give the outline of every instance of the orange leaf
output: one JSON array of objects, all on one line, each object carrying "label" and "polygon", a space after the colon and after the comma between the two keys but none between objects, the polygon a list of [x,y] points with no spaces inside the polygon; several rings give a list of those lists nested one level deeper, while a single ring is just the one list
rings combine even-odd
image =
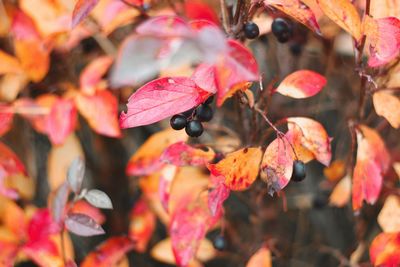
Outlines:
[{"label": "orange leaf", "polygon": [[108,239],[97,247],[97,248],[88,254],[80,266],[83,267],[107,267],[112,266],[122,259],[126,253],[134,248],[134,242],[126,237],[113,237]]},{"label": "orange leaf", "polygon": [[327,81],[326,81],[325,77],[315,72],[307,70],[301,70],[294,72],[289,75],[281,82],[276,91],[283,95],[298,99],[310,97],[315,95],[320,92],[325,85]]},{"label": "orange leaf", "polygon": [[225,179],[225,184],[229,189],[234,190],[244,190],[251,186],[253,182],[254,182],[258,175],[262,155],[262,151],[260,147],[255,147],[253,148],[245,148],[228,154],[224,159],[220,161],[216,164],[209,164],[208,167],[211,173],[215,176],[223,176]]},{"label": "orange leaf", "polygon": [[351,189],[352,185],[351,184],[351,180],[350,176],[345,176],[345,177],[341,179],[337,185],[335,187],[330,196],[330,205],[337,207],[343,207],[350,201],[351,195]]},{"label": "orange leaf", "polygon": [[76,213],[83,214],[87,215],[95,220],[95,222],[99,224],[103,224],[104,223],[106,219],[104,215],[101,211],[101,210],[93,206],[84,200],[75,201],[68,211],[71,213]]},{"label": "orange leaf", "polygon": [[264,154],[263,159],[261,165],[261,178],[267,183],[269,195],[273,195],[276,191],[277,192],[284,188],[289,182],[291,178],[293,170],[293,166],[294,156],[291,144],[284,138],[279,137],[272,141],[268,146]]},{"label": "orange leaf", "polygon": [[346,169],[346,165],[344,161],[340,160],[336,160],[329,165],[329,166],[324,168],[323,173],[324,171],[324,176],[330,181],[334,182],[337,181],[342,178],[345,174]]},{"label": "orange leaf", "polygon": [[271,253],[269,249],[262,247],[253,255],[252,255],[247,264],[246,267],[272,267],[272,264]]},{"label": "orange leaf", "polygon": [[178,131],[171,129],[166,129],[151,136],[136,152],[130,159],[128,163],[126,171],[128,175],[145,175],[150,174],[160,169],[164,164],[160,161],[160,157],[163,152],[166,148],[174,143],[181,141],[186,141],[188,137],[184,130]]},{"label": "orange leaf", "polygon": [[292,117],[287,119],[288,125],[289,130],[293,130],[296,124],[300,129],[302,133],[302,138],[301,142],[302,146],[314,154],[315,158],[320,162],[326,166],[328,166],[330,163],[332,155],[331,152],[331,139],[328,135],[324,128],[320,123],[309,118],[301,117]]},{"label": "orange leaf", "polygon": [[8,73],[16,73],[21,72],[21,67],[17,59],[10,55],[0,50],[0,75]]},{"label": "orange leaf", "polygon": [[152,235],[155,228],[156,222],[156,218],[154,214],[150,209],[148,205],[145,200],[142,198],[135,203],[135,205],[131,211],[130,215],[129,236],[135,243],[135,250],[141,253],[145,252],[147,248],[147,245]]},{"label": "orange leaf", "polygon": [[400,265],[400,232],[396,233],[382,233],[378,234],[372,242],[369,250],[371,262],[376,266],[383,266],[392,267]]},{"label": "orange leaf", "polygon": [[361,208],[363,200],[370,204],[374,204],[378,197],[381,189],[383,177],[381,176],[387,171],[390,162],[390,158],[383,141],[376,131],[365,126],[361,125],[356,131],[357,135],[357,159],[353,175],[353,209],[358,210]]},{"label": "orange leaf", "polygon": [[396,129],[400,127],[400,99],[391,93],[389,92],[384,91],[380,91],[373,94],[373,101],[375,110],[377,114],[384,117],[390,123],[392,127],[396,128]]},{"label": "orange leaf", "polygon": [[336,1],[328,0],[318,0],[318,4],[326,16],[327,16],[337,24],[343,29],[349,33],[358,41],[362,38],[361,20],[357,10],[353,4],[348,0],[334,0]]},{"label": "orange leaf", "polygon": [[185,142],[179,142],[174,144],[173,144],[166,149],[161,156],[161,160],[173,165],[180,166],[190,165],[193,166],[205,165],[209,162],[213,160],[215,153],[211,148],[207,147],[202,147],[196,148],[186,144]]},{"label": "orange leaf", "polygon": [[370,44],[369,50],[370,54],[368,65],[372,67],[378,67],[387,63],[394,59],[399,55],[400,45],[400,20],[394,17],[390,17],[378,19],[374,19],[368,16],[366,16],[364,20],[364,30]]},{"label": "orange leaf", "polygon": [[121,133],[118,121],[118,101],[114,95],[110,91],[106,90],[98,90],[93,96],[87,95],[81,93],[77,95],[75,99],[77,107],[79,111],[82,115],[88,122],[92,129],[96,132],[103,135],[111,137],[120,137]]},{"label": "orange leaf", "polygon": [[380,226],[386,234],[387,233],[391,233],[400,232],[400,200],[399,196],[395,195],[389,195],[386,199],[384,204],[378,216],[377,220]]}]

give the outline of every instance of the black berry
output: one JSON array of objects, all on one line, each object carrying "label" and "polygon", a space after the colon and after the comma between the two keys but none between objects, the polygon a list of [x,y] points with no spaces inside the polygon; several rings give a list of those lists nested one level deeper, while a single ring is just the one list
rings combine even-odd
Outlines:
[{"label": "black berry", "polygon": [[301,54],[302,50],[302,45],[297,43],[292,43],[294,44],[291,44],[289,48],[291,53],[293,54],[291,55],[298,56]]},{"label": "black berry", "polygon": [[249,39],[254,39],[258,37],[259,35],[259,28],[256,23],[251,22],[249,22],[244,25],[244,33],[246,38]]},{"label": "black berry", "polygon": [[284,43],[290,40],[293,34],[293,27],[291,22],[283,18],[275,18],[271,26],[271,30],[279,42]]},{"label": "black berry", "polygon": [[208,105],[212,103],[214,99],[214,95],[210,96],[204,103],[204,104]]},{"label": "black berry", "polygon": [[221,235],[217,235],[213,241],[213,245],[215,249],[221,251],[225,250],[226,246],[226,242],[225,238]]},{"label": "black berry", "polygon": [[180,130],[186,127],[187,124],[187,120],[185,116],[181,114],[176,114],[178,115],[174,115],[171,119],[170,122],[171,127],[176,130]]},{"label": "black berry", "polygon": [[202,105],[197,108],[196,113],[197,119],[202,122],[206,122],[211,120],[213,116],[213,111],[211,107],[207,105]]},{"label": "black berry", "polygon": [[327,206],[329,202],[329,196],[322,194],[318,194],[315,196],[314,197],[312,202],[313,208],[317,209],[321,209]]},{"label": "black berry", "polygon": [[300,182],[304,180],[306,176],[306,170],[304,162],[303,162],[299,160],[295,160],[293,163],[293,171],[291,179],[292,180],[296,182]]},{"label": "black berry", "polygon": [[185,129],[186,133],[191,137],[199,137],[203,132],[203,127],[200,121],[196,120],[191,120],[193,121],[188,122]]}]

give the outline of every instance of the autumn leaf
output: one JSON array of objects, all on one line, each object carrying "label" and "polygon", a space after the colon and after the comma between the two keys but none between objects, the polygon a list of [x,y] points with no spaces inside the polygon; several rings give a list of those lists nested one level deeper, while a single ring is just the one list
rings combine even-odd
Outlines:
[{"label": "autumn leaf", "polygon": [[184,4],[184,8],[186,16],[192,20],[205,20],[210,21],[217,25],[219,24],[219,18],[215,11],[204,1],[202,0],[194,0],[190,1],[186,1]]},{"label": "autumn leaf", "polygon": [[140,198],[135,204],[130,213],[129,238],[133,240],[135,243],[134,251],[135,250],[141,253],[145,252],[147,248],[147,245],[151,238],[155,229],[156,223],[156,218],[154,214],[150,209],[144,198]]},{"label": "autumn leaf", "polygon": [[91,11],[97,4],[100,1],[98,0],[78,0],[76,4],[75,5],[72,16],[72,28],[76,27],[82,20],[86,18]]},{"label": "autumn leaf", "polygon": [[0,142],[0,166],[5,170],[7,175],[22,174],[26,174],[26,171],[24,166],[21,161],[15,153],[7,146],[4,143]]},{"label": "autumn leaf", "polygon": [[185,37],[192,36],[193,33],[188,23],[179,17],[175,16],[157,16],[159,17],[152,18],[147,20],[141,24],[135,29],[138,34],[155,36],[160,38],[179,37]]},{"label": "autumn leaf", "polygon": [[217,88],[215,73],[215,67],[213,64],[209,64],[203,63],[196,67],[196,68],[191,77],[191,78],[196,84],[199,87],[205,91],[215,94],[216,93],[218,89]]},{"label": "autumn leaf", "polygon": [[213,176],[223,176],[225,180],[225,184],[229,189],[234,190],[244,190],[251,186],[257,177],[259,171],[262,152],[260,147],[255,147],[251,148],[246,148],[227,154],[225,158],[215,164],[209,164],[208,168]]},{"label": "autumn leaf", "polygon": [[385,91],[379,91],[373,94],[373,102],[375,110],[377,114],[384,117],[390,123],[392,127],[396,128],[396,129],[400,127],[400,99],[393,94],[389,92]]},{"label": "autumn leaf", "polygon": [[400,249],[400,233],[398,232],[396,233],[382,233],[378,234],[372,242],[369,251],[371,262],[376,266],[396,266],[400,265],[400,255],[398,252]]},{"label": "autumn leaf", "polygon": [[378,198],[381,189],[383,177],[382,175],[387,171],[390,161],[390,157],[383,141],[376,131],[361,124],[356,131],[357,137],[357,157],[356,164],[354,168],[353,179],[353,187],[352,191],[353,209],[358,210],[361,208],[363,200],[370,204],[374,204]]},{"label": "autumn leaf", "polygon": [[292,146],[285,137],[278,137],[272,142],[268,146],[265,151],[261,164],[261,179],[267,183],[269,195],[273,195],[276,191],[277,192],[283,189],[289,182],[291,178],[293,170],[293,166],[294,156]]},{"label": "autumn leaf", "polygon": [[330,181],[333,182],[337,181],[342,178],[345,174],[346,170],[346,165],[344,161],[339,159],[334,161],[329,165],[330,166],[324,168],[323,172],[325,177]]},{"label": "autumn leaf", "polygon": [[357,10],[351,2],[347,0],[338,0],[334,1],[330,0],[317,0],[318,3],[325,15],[350,34],[358,41],[361,39],[362,35],[361,20]]},{"label": "autumn leaf", "polygon": [[389,195],[386,199],[384,204],[377,218],[378,223],[385,233],[393,233],[400,232],[400,200],[399,196],[395,195]]},{"label": "autumn leaf", "polygon": [[297,0],[264,0],[264,5],[270,5],[279,10],[306,26],[314,32],[321,36],[321,32],[318,24],[315,15],[311,9],[301,1]]},{"label": "autumn leaf", "polygon": [[95,92],[96,87],[106,73],[113,62],[113,58],[109,56],[103,56],[97,58],[90,63],[82,72],[80,76],[80,90],[86,94],[93,95]]},{"label": "autumn leaf", "polygon": [[96,223],[100,225],[104,223],[106,219],[104,215],[100,210],[100,209],[95,207],[84,200],[78,200],[70,205],[69,209],[68,209],[70,213],[76,213],[85,214],[92,218]]},{"label": "autumn leaf", "polygon": [[127,166],[126,171],[127,175],[147,175],[152,173],[162,168],[164,164],[160,159],[160,157],[165,149],[171,145],[177,142],[182,141],[186,141],[188,138],[185,131],[176,131],[172,129],[167,129],[152,135],[150,138],[149,137],[146,141],[135,153],[130,159]]},{"label": "autumn leaf", "polygon": [[117,262],[123,258],[125,254],[134,248],[134,242],[126,237],[111,237],[101,244],[94,250],[87,255],[83,261],[80,266],[83,267],[105,267],[114,266]]},{"label": "autumn leaf", "polygon": [[139,89],[129,98],[126,112],[121,113],[120,118],[120,124],[122,128],[130,128],[153,123],[174,115],[188,110],[200,104],[207,99],[209,93],[199,88],[190,78],[180,77],[176,77],[172,78],[168,77],[164,77],[152,81],[146,84]]},{"label": "autumn leaf", "polygon": [[80,236],[90,236],[101,235],[105,233],[105,232],[101,226],[92,218],[88,215],[80,213],[69,213],[64,221],[65,227],[70,232]]},{"label": "autumn leaf", "polygon": [[215,156],[215,152],[211,148],[207,147],[200,147],[198,148],[188,145],[184,142],[180,142],[173,144],[166,149],[161,156],[161,160],[169,164],[172,164],[178,166],[183,166],[187,165],[196,166],[206,165],[208,162],[212,161]]},{"label": "autumn leaf", "polygon": [[66,139],[75,129],[77,117],[77,110],[73,101],[67,99],[57,98],[52,105],[50,112],[46,120],[46,131],[50,140],[53,144],[58,145],[63,144]]},{"label": "autumn leaf", "polygon": [[86,95],[82,93],[78,94],[75,99],[75,102],[79,111],[82,115],[88,122],[92,129],[96,132],[103,135],[111,137],[120,137],[121,133],[120,128],[118,122],[118,101],[116,97],[108,90],[97,90],[94,95]]},{"label": "autumn leaf", "polygon": [[0,137],[7,133],[7,132],[11,129],[14,115],[12,112],[7,111],[8,109],[6,106],[0,105]]},{"label": "autumn leaf", "polygon": [[400,43],[400,19],[393,17],[391,17],[376,19],[366,16],[364,20],[364,30],[370,44],[369,49],[370,57],[367,64],[371,67],[378,67],[387,63],[394,59],[399,55]]},{"label": "autumn leaf", "polygon": [[272,267],[272,263],[271,254],[270,250],[268,248],[262,247],[256,253],[252,255],[247,264],[246,267]]},{"label": "autumn leaf", "polygon": [[213,188],[209,191],[208,198],[208,205],[211,215],[211,216],[215,216],[220,213],[222,208],[223,208],[223,204],[230,194],[230,190],[224,183],[224,177],[217,177],[211,176],[210,179],[212,181],[214,180]]},{"label": "autumn leaf", "polygon": [[331,139],[328,135],[324,128],[320,123],[309,118],[301,117],[290,117],[292,118],[287,118],[289,131],[290,130],[297,126],[299,127],[302,133],[302,138],[301,142],[302,146],[314,154],[315,158],[320,162],[326,166],[329,166],[331,159],[332,155],[331,150]]},{"label": "autumn leaf", "polygon": [[176,176],[177,171],[178,169],[176,166],[172,165],[166,165],[160,172],[159,180],[158,185],[158,193],[160,201],[162,206],[166,212],[169,212],[169,203],[172,185]]},{"label": "autumn leaf", "polygon": [[298,99],[310,97],[315,95],[320,92],[327,82],[324,76],[312,71],[306,70],[301,70],[294,72],[287,76],[279,85],[276,91],[283,95]]},{"label": "autumn leaf", "polygon": [[0,51],[0,75],[6,74],[9,73],[17,73],[22,71],[19,61],[14,57],[8,54],[1,50]]},{"label": "autumn leaf", "polygon": [[329,201],[330,205],[337,207],[343,207],[348,204],[351,198],[352,189],[351,178],[350,176],[346,176],[340,180],[334,188],[330,196],[330,197]]}]

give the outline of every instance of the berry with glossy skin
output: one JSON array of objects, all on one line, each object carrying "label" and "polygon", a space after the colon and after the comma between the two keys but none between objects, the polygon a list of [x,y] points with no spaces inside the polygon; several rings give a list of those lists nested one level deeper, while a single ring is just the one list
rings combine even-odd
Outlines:
[{"label": "berry with glossy skin", "polygon": [[283,18],[275,18],[271,26],[271,30],[279,42],[284,43],[291,39],[291,38],[293,34],[293,27],[290,21],[287,20]]},{"label": "berry with glossy skin", "polygon": [[203,122],[207,122],[211,120],[213,116],[213,111],[211,107],[207,105],[202,105],[198,107],[196,111],[196,116],[199,121]]},{"label": "berry with glossy skin", "polygon": [[221,235],[218,235],[213,241],[213,245],[216,250],[223,251],[226,247],[226,242],[225,238]]},{"label": "berry with glossy skin", "polygon": [[306,176],[306,170],[304,162],[299,160],[295,160],[293,163],[293,171],[291,179],[292,180],[296,182],[300,182],[304,180]]},{"label": "berry with glossy skin", "polygon": [[187,120],[185,116],[181,114],[176,114],[178,115],[174,115],[170,120],[170,124],[172,128],[176,130],[180,130],[186,127],[187,123]]},{"label": "berry with glossy skin", "polygon": [[259,35],[259,29],[258,25],[252,22],[247,22],[244,26],[244,33],[246,38],[249,39],[254,39],[258,37]]},{"label": "berry with glossy skin", "polygon": [[200,121],[196,120],[191,120],[193,121],[188,122],[185,128],[186,133],[191,137],[200,137],[203,132],[203,127]]}]

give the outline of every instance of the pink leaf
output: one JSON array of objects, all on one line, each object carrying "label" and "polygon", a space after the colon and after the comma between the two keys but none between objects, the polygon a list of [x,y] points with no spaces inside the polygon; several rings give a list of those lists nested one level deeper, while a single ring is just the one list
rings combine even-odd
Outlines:
[{"label": "pink leaf", "polygon": [[102,78],[106,73],[111,65],[113,61],[113,58],[109,56],[103,56],[98,58],[97,58],[93,61],[87,66],[85,68],[82,72],[80,76],[80,89],[84,92],[86,93],[93,94],[95,88],[101,80]]},{"label": "pink leaf", "polygon": [[198,166],[205,165],[213,159],[215,155],[214,151],[210,148],[206,147],[202,148],[195,148],[189,145],[184,142],[178,142],[168,147],[161,156],[161,160],[173,165],[180,166],[185,166],[189,165],[194,166]]},{"label": "pink leaf", "polygon": [[168,212],[169,210],[169,203],[171,187],[177,171],[177,167],[172,165],[167,165],[161,170],[159,179],[158,192],[159,197],[162,205],[164,209]]},{"label": "pink leaf", "polygon": [[155,36],[160,38],[177,37],[187,37],[193,35],[191,28],[184,20],[179,17],[173,16],[161,16],[153,18],[147,20],[141,24],[136,28],[136,33],[143,35],[150,35]]},{"label": "pink leaf", "polygon": [[72,16],[72,26],[73,28],[79,24],[83,19],[87,17],[90,12],[92,11],[99,1],[100,0],[78,0],[78,1],[75,5]]},{"label": "pink leaf", "polygon": [[230,190],[224,183],[224,179],[222,176],[221,179],[218,179],[219,181],[213,189],[209,192],[208,197],[208,206],[212,217],[222,212],[223,204],[230,194]]},{"label": "pink leaf", "polygon": [[263,159],[261,165],[261,178],[267,183],[269,194],[272,195],[277,192],[283,189],[289,182],[291,178],[293,170],[293,166],[294,156],[291,144],[284,138],[279,137],[272,141],[268,146],[264,154]]},{"label": "pink leaf", "polygon": [[315,95],[320,92],[327,82],[324,76],[312,71],[306,70],[301,70],[294,72],[289,75],[281,82],[276,91],[283,95],[298,99],[310,97]]},{"label": "pink leaf", "polygon": [[204,90],[213,94],[215,94],[217,91],[216,79],[215,74],[215,66],[211,64],[200,64],[195,70],[191,77],[194,82],[195,82],[197,86]]},{"label": "pink leaf", "polygon": [[378,67],[387,63],[394,59],[399,55],[400,49],[400,20],[395,17],[390,17],[378,19],[374,19],[367,16],[365,19],[364,25],[366,34],[370,43],[370,57],[368,63],[369,66],[374,67]]},{"label": "pink leaf", "polygon": [[68,215],[65,221],[65,226],[68,230],[77,235],[82,236],[91,236],[104,234],[104,231],[100,225],[92,218],[84,214],[74,213]]},{"label": "pink leaf", "polygon": [[46,130],[49,138],[52,144],[58,145],[63,144],[66,138],[75,130],[77,115],[77,110],[73,101],[60,98],[57,98],[51,108],[50,113],[46,121]]},{"label": "pink leaf", "polygon": [[200,104],[207,98],[209,94],[197,87],[195,83],[190,78],[180,77],[169,78],[169,77],[165,77],[149,82],[139,89],[129,98],[127,106],[127,111],[120,114],[120,124],[122,128],[130,128],[153,123],[159,121],[168,117],[188,110]]},{"label": "pink leaf", "polygon": [[[6,133],[11,129],[13,120],[13,113],[11,112],[6,111],[7,107],[3,105],[0,105],[0,137]],[[2,110],[4,106],[4,113]]]}]

